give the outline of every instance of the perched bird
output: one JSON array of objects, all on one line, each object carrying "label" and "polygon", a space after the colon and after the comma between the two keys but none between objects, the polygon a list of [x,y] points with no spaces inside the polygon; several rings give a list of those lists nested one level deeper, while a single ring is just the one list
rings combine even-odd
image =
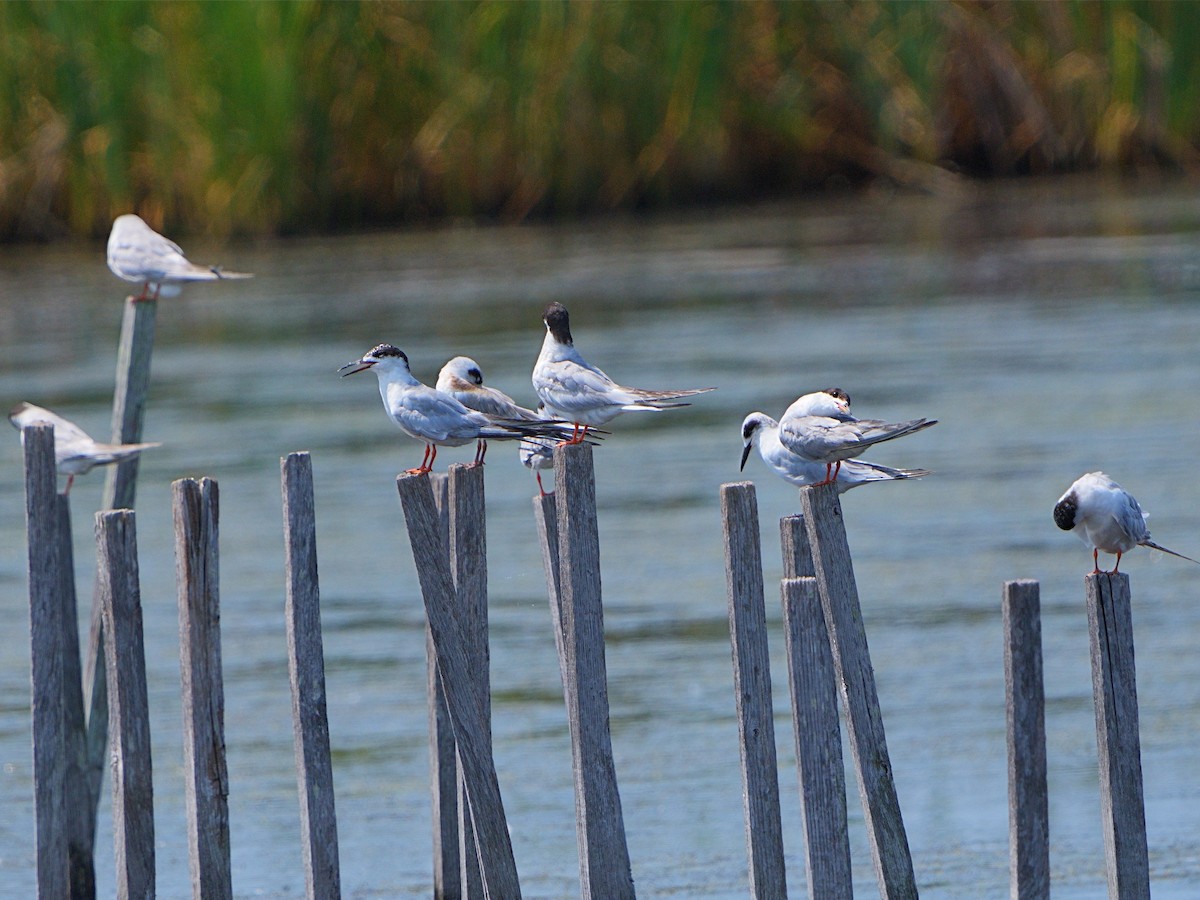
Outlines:
[{"label": "perched bird", "polygon": [[[757,448],[762,459],[773,471],[790,484],[800,487],[825,483],[828,473],[826,463],[808,461],[789,450],[779,441],[779,422],[762,412],[752,412],[742,422],[742,434],[744,445],[740,466],[743,470],[752,449]],[[878,465],[860,460],[846,460],[835,475],[838,492],[843,493],[851,488],[872,482],[899,480],[921,477],[930,473],[925,469],[901,469]]]},{"label": "perched bird", "polygon": [[[468,357],[458,356],[448,361],[441,369],[435,386],[437,390],[442,391],[455,397],[466,407],[483,413],[494,418],[531,421],[538,421],[542,419],[537,413],[518,404],[507,394],[484,384],[480,368],[476,362]],[[481,463],[486,452],[486,441],[481,440],[477,449],[477,458]]]},{"label": "perched bird", "polygon": [[1060,529],[1075,532],[1085,544],[1093,548],[1094,573],[1099,573],[1098,551],[1117,555],[1112,574],[1117,573],[1122,555],[1136,546],[1145,546],[1199,564],[1200,562],[1164,547],[1152,541],[1146,524],[1147,514],[1143,512],[1136,499],[1103,472],[1096,471],[1085,474],[1074,482],[1056,503],[1053,512],[1054,521]]},{"label": "perched bird", "polygon": [[123,444],[108,444],[96,442],[77,425],[46,409],[23,401],[11,410],[9,416],[10,422],[20,431],[23,444],[25,426],[44,423],[54,426],[56,467],[58,472],[69,476],[63,494],[68,494],[76,474],[86,473],[98,466],[113,464],[139,455],[143,450],[160,446],[158,442]]},{"label": "perched bird", "polygon": [[562,304],[553,301],[546,308],[543,317],[547,332],[532,374],[533,387],[550,416],[573,423],[576,428],[570,443],[581,442],[589,429],[604,424],[624,411],[655,410],[690,405],[672,401],[710,391],[715,388],[679,390],[644,390],[618,385],[601,370],[587,363],[575,348],[569,326],[568,312]]},{"label": "perched bird", "polygon": [[[541,471],[554,469],[554,457],[553,453],[556,441],[543,438],[522,438],[518,450],[520,460],[524,466],[534,472],[538,486],[540,495],[545,496],[549,493],[544,488],[541,476]],[[545,409],[544,404],[539,404],[536,412],[540,418],[544,418]]]},{"label": "perched bird", "polygon": [[216,266],[198,266],[188,261],[179,246],[153,230],[138,215],[126,214],[117,217],[114,221],[107,246],[107,260],[110,270],[121,279],[143,285],[141,292],[134,299],[138,301],[157,299],[160,295],[173,296],[179,293],[180,285],[185,282],[251,278],[251,273],[227,272]]},{"label": "perched bird", "polygon": [[[380,344],[359,359],[348,363],[339,369],[343,377],[371,368],[378,377],[380,393],[387,413],[402,431],[425,445],[425,453],[420,467],[406,470],[408,474],[424,474],[431,470],[439,446],[460,446],[479,440],[517,440],[529,436],[565,439],[570,432],[563,423],[492,418],[483,413],[469,409],[451,395],[421,383],[411,374],[407,356],[392,344]],[[478,454],[474,465],[482,464]]]},{"label": "perched bird", "polygon": [[843,461],[856,457],[873,445],[919,431],[936,424],[937,420],[922,418],[900,423],[887,423],[881,420],[859,419],[849,413],[849,398],[841,390],[835,394],[824,391],[799,397],[789,408],[779,423],[779,440],[788,449],[806,461],[826,464],[826,479],[820,483],[829,483],[836,478]]}]

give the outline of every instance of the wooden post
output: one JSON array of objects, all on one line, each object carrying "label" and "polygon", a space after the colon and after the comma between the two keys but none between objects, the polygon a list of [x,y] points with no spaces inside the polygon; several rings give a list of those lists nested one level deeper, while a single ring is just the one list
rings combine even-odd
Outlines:
[{"label": "wooden post", "polygon": [[284,617],[287,621],[288,675],[292,681],[292,726],[296,765],[296,782],[300,796],[300,834],[308,900],[336,900],[342,895],[342,879],[337,856],[337,818],[334,806],[334,768],[330,757],[329,716],[325,708],[325,652],[320,629],[320,598],[317,574],[317,513],[313,498],[311,457],[306,454],[290,454],[279,461],[283,493],[283,541],[286,558],[287,597],[284,601]]},{"label": "wooden post", "polygon": [[70,882],[65,788],[64,687],[63,639],[65,627],[60,588],[59,531],[56,504],[56,470],[53,426],[41,424],[23,428],[31,640],[31,696],[37,896],[49,900],[69,896]]},{"label": "wooden post", "polygon": [[436,658],[466,784],[484,886],[489,897],[520,898],[520,888],[493,760],[486,752],[484,712],[471,670],[473,664],[467,654],[466,628],[462,623],[451,571],[443,543],[439,519],[428,477],[421,475],[402,475],[396,479],[436,652]]},{"label": "wooden post", "polygon": [[577,834],[580,860],[581,896],[585,900],[621,900],[635,895],[611,744],[601,589],[599,547],[592,448],[587,444],[557,446],[554,450],[560,591],[565,653],[567,664],[567,709],[572,742]]},{"label": "wooden post", "polygon": [[[458,766],[453,731],[438,670],[432,634],[427,619],[426,624],[427,691],[429,710],[434,899],[463,897],[460,864],[460,848],[458,814]],[[439,518],[439,530],[449,566],[450,522],[449,475],[440,473],[430,473],[429,478]]]},{"label": "wooden post", "polygon": [[63,692],[65,756],[65,792],[68,852],[70,873],[70,895],[73,900],[95,900],[94,850],[94,826],[87,767],[87,736],[83,694],[74,570],[73,548],[69,498],[60,493],[56,499],[58,550],[59,599],[62,609]]},{"label": "wooden post", "polygon": [[535,524],[542,552],[553,629],[560,670],[560,677],[565,691],[568,683],[568,671],[563,623],[562,602],[559,580],[560,575],[556,501],[554,493],[533,497]]},{"label": "wooden post", "polygon": [[1045,717],[1039,583],[1032,579],[1005,582],[1002,597],[1007,723],[1010,869],[1010,897],[1014,900],[1048,900],[1050,892],[1049,834]]},{"label": "wooden post", "polygon": [[784,574],[781,588],[800,791],[806,843],[805,862],[810,897],[852,897],[852,870],[848,831],[847,802],[835,672],[829,638],[823,614],[808,535],[802,514],[780,519]]},{"label": "wooden post", "polygon": [[1102,819],[1110,899],[1150,898],[1150,887],[1140,751],[1140,742],[1129,577],[1122,573],[1092,573],[1085,577],[1097,735]]},{"label": "wooden post", "polygon": [[124,898],[154,898],[155,859],[151,749],[134,513],[128,510],[96,513],[96,532],[98,548],[98,591],[103,611],[109,707],[114,729],[112,737],[113,815],[117,896]]},{"label": "wooden post", "polygon": [[743,788],[743,801],[751,896],[755,898],[779,898],[787,896],[776,753],[758,513],[753,482],[723,484],[719,491],[723,524],[727,596]]},{"label": "wooden post", "polygon": [[[146,400],[149,388],[151,358],[154,340],[157,300],[135,301],[131,295],[125,301],[115,378],[112,420],[112,443],[141,442]],[[94,598],[86,659],[83,690],[87,707],[87,767],[91,804],[91,827],[94,834],[107,753],[109,716],[102,613],[97,593]],[[107,469],[101,509],[132,509],[134,505],[139,458],[135,456]]]},{"label": "wooden post", "polygon": [[293,453],[281,460],[281,471],[286,567],[285,617],[294,735],[294,748],[300,806],[303,857],[307,900],[338,900],[340,896],[340,875],[329,727],[327,714],[316,544],[314,494],[310,454]]},{"label": "wooden post", "polygon": [[223,685],[220,639],[219,567],[218,545],[219,495],[215,480],[179,479],[172,484],[180,636],[185,794],[192,893],[195,900],[232,900],[228,798],[229,786],[225,754]]},{"label": "wooden post", "polygon": [[[449,542],[450,564],[458,601],[468,657],[473,660],[472,673],[483,713],[483,751],[492,759],[491,707],[489,661],[486,554],[486,526],[483,468],[456,464],[449,467]],[[460,759],[458,763],[458,800],[459,862],[463,895],[468,900],[485,897]]]},{"label": "wooden post", "polygon": [[916,881],[887,749],[881,713],[836,485],[803,488],[800,492],[832,654],[845,713],[849,739],[859,783],[859,791],[881,897],[890,900],[918,897]]}]

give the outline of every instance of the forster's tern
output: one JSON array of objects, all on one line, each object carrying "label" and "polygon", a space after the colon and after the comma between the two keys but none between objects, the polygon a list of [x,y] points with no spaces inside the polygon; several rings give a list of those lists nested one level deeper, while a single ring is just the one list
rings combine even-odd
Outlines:
[{"label": "forster's tern", "polygon": [[[491,417],[509,420],[540,421],[541,417],[532,410],[519,405],[508,395],[484,384],[481,369],[475,361],[467,357],[459,356],[450,360],[442,367],[435,386],[437,390],[452,395],[467,408],[481,412]],[[486,452],[486,442],[481,440],[477,452],[477,458],[481,462]]]},{"label": "forster's tern", "polygon": [[553,302],[546,307],[543,317],[547,332],[532,374],[533,388],[545,406],[547,415],[575,424],[573,443],[581,442],[589,429],[606,423],[624,411],[655,410],[690,405],[670,401],[711,391],[715,388],[679,390],[644,390],[618,385],[601,370],[587,363],[574,347],[566,308],[561,303]]},{"label": "forster's tern", "polygon": [[1151,541],[1145,515],[1136,499],[1105,474],[1098,471],[1085,474],[1075,481],[1056,503],[1053,512],[1054,521],[1061,529],[1074,532],[1089,546],[1093,548],[1094,573],[1098,573],[1098,551],[1117,555],[1112,573],[1117,573],[1122,555],[1136,546],[1145,546],[1200,564],[1200,562]]},{"label": "forster's tern", "polygon": [[800,397],[789,408],[779,423],[779,439],[786,448],[807,461],[826,464],[827,470],[825,484],[835,479],[843,461],[856,457],[873,445],[919,431],[936,424],[937,420],[922,418],[900,423],[888,423],[881,420],[859,419],[849,413],[849,398],[841,390],[834,393],[822,391]]},{"label": "forster's tern", "polygon": [[[743,470],[752,449],[756,446],[762,459],[773,471],[790,484],[800,487],[825,483],[828,473],[826,463],[805,460],[789,450],[779,441],[779,425],[776,420],[761,412],[753,412],[744,419],[742,426],[744,446],[741,462]],[[908,479],[930,474],[928,469],[900,469],[878,465],[860,460],[846,460],[835,476],[838,492],[843,493],[851,488],[872,482]]]},{"label": "forster's tern", "polygon": [[110,270],[121,279],[143,285],[141,292],[133,299],[140,301],[178,294],[182,282],[251,278],[252,274],[225,271],[215,266],[197,266],[188,261],[179,246],[153,230],[137,215],[127,214],[115,218],[107,245],[107,260]]},{"label": "forster's tern", "polygon": [[48,410],[23,401],[11,410],[9,416],[10,422],[20,431],[23,444],[25,427],[44,423],[54,426],[56,467],[58,472],[69,476],[63,494],[68,494],[76,474],[86,473],[97,466],[113,464],[136,456],[146,449],[161,446],[159,442],[124,444],[106,444],[97,442],[75,424]]},{"label": "forster's tern", "polygon": [[[424,443],[425,453],[421,466],[406,471],[411,475],[430,472],[439,446],[460,446],[479,440],[517,440],[530,435],[564,440],[570,432],[563,423],[494,419],[483,413],[469,409],[452,396],[421,383],[411,374],[407,357],[400,349],[388,344],[380,344],[359,359],[346,364],[338,370],[345,376],[371,368],[378,377],[380,393],[387,413],[404,433]],[[477,455],[476,466],[483,461]]]},{"label": "forster's tern", "polygon": [[[552,439],[538,438],[522,438],[519,447],[519,457],[523,465],[534,472],[541,496],[546,496],[548,492],[544,489],[541,476],[541,471],[554,469],[554,457],[553,453],[556,442]],[[540,403],[536,412],[541,419],[545,417],[545,405]]]}]

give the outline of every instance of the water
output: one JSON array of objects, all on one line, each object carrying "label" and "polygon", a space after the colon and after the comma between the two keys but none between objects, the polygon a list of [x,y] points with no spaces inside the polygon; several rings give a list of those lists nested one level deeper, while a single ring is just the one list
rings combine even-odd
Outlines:
[{"label": "water", "polygon": [[[153,734],[159,895],[188,895],[170,481],[208,474],[220,481],[222,622],[234,883],[239,896],[303,897],[284,632],[278,457],[296,449],[313,452],[326,659],[343,881],[347,897],[427,897],[430,867],[422,607],[392,478],[421,455],[383,416],[373,377],[337,378],[335,369],[383,339],[403,347],[426,382],[450,355],[472,354],[491,383],[530,403],[529,372],[541,341],[540,309],[551,298],[568,304],[579,349],[623,382],[647,386],[719,386],[687,410],[622,418],[596,457],[614,751],[636,884],[642,896],[743,898],[747,884],[717,490],[723,481],[755,480],[762,521],[785,836],[792,893],[803,894],[802,845],[778,603],[778,518],[798,510],[798,496],[753,457],[740,475],[740,419],[755,408],[777,415],[799,392],[840,384],[861,416],[940,418],[939,426],[871,453],[878,462],[935,469],[924,481],[864,487],[843,500],[897,786],[923,897],[1001,897],[1009,878],[1000,597],[1003,580],[1032,576],[1042,582],[1053,879],[1056,898],[1102,896],[1104,875],[1082,575],[1091,567],[1089,551],[1051,523],[1052,503],[1081,472],[1101,467],[1140,497],[1159,542],[1194,556],[1200,549],[1194,458],[1200,441],[1200,193],[1179,185],[1124,187],[1085,181],[997,185],[956,200],[880,195],[647,220],[621,218],[582,226],[444,230],[212,248],[186,241],[190,256],[260,273],[251,283],[193,287],[160,307],[146,439],[165,443],[143,458],[137,517]],[[569,745],[530,502],[533,479],[500,444],[487,461],[492,668],[497,766],[525,895],[552,899],[578,893]],[[1132,578],[1147,817],[1155,897],[1193,897],[1200,891],[1200,733],[1199,574],[1190,564],[1138,549],[1124,563]],[[96,434],[106,434],[123,286],[106,271],[100,246],[0,250],[0,396],[47,405]],[[34,893],[26,583],[20,455],[15,435],[0,454],[0,603],[9,626],[0,665],[0,897]],[[95,472],[72,489],[81,597],[92,596],[91,520],[103,479]],[[864,897],[876,892],[851,772],[850,814],[857,886]],[[98,859],[102,897],[114,893],[106,783]],[[466,448],[439,454],[439,463],[469,459]]]}]

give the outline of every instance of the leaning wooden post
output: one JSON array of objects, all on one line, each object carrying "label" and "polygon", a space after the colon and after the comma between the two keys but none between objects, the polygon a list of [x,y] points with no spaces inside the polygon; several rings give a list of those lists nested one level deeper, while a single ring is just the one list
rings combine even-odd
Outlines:
[{"label": "leaning wooden post", "polygon": [[780,519],[785,576],[781,586],[795,740],[805,837],[805,863],[810,897],[852,897],[852,867],[848,831],[846,790],[835,669],[803,516],[796,515]]},{"label": "leaning wooden post", "polygon": [[57,497],[59,598],[62,608],[62,627],[64,728],[66,773],[65,786],[68,849],[72,900],[95,900],[94,848],[94,826],[87,772],[87,735],[83,696],[72,536],[69,497],[60,493]]},{"label": "leaning wooden post", "polygon": [[281,460],[281,471],[286,569],[285,621],[291,687],[295,761],[299,793],[302,846],[308,900],[337,900],[340,896],[340,875],[329,727],[327,712],[316,544],[314,494],[310,454],[294,452]]},{"label": "leaning wooden post", "polygon": [[1110,899],[1150,898],[1150,886],[1140,750],[1140,743],[1129,576],[1122,573],[1095,573],[1085,576],[1098,749],[1102,819]]},{"label": "leaning wooden post", "polygon": [[635,896],[611,743],[600,572],[600,562],[592,447],[586,444],[556,446],[554,455],[557,517],[559,572],[565,654],[568,674],[566,696],[572,744],[581,886],[583,900],[618,900]]},{"label": "leaning wooden post", "polygon": [[721,485],[720,495],[725,551],[726,585],[742,775],[744,816],[751,896],[757,898],[787,897],[780,805],[759,526],[755,489],[751,481]]},{"label": "leaning wooden post", "polygon": [[[125,301],[115,378],[112,420],[112,443],[141,442],[146,400],[149,388],[151,358],[154,340],[157,300],[135,301],[131,295]],[[85,665],[83,690],[87,709],[87,745],[88,779],[91,803],[91,826],[94,834],[108,742],[107,682],[105,672],[105,642],[99,596],[94,596],[90,631]],[[135,456],[107,469],[101,509],[132,509],[134,505],[139,458]]]},{"label": "leaning wooden post", "polygon": [[[462,897],[458,805],[458,766],[452,727],[438,670],[432,633],[427,619],[425,629],[426,636],[427,688],[430,749],[433,856],[433,886],[435,899]],[[439,517],[439,529],[448,561],[450,542],[450,512],[449,475],[431,472],[429,479]]]},{"label": "leaning wooden post", "polygon": [[[483,713],[483,751],[492,759],[491,707],[489,661],[486,548],[486,524],[483,468],[458,464],[449,466],[449,548],[451,569],[467,646],[468,657],[474,661],[472,672]],[[463,896],[469,900],[484,895],[460,758],[458,765],[458,797],[459,861]]]},{"label": "leaning wooden post", "polygon": [[429,479],[422,475],[403,475],[396,478],[435,650],[438,669],[445,691],[447,708],[453,725],[457,751],[462,764],[485,889],[489,897],[520,898],[520,888],[493,758],[486,753],[484,713],[472,673],[473,662],[468,658],[466,630],[460,616],[454,584]]},{"label": "leaning wooden post", "polygon": [[215,480],[179,479],[172,484],[180,637],[185,795],[192,891],[195,900],[232,898],[228,799],[229,785],[225,754],[223,685],[220,639],[219,567],[218,547],[219,495]]},{"label": "leaning wooden post", "polygon": [[918,897],[915,875],[888,754],[881,713],[836,485],[803,488],[800,492],[833,659],[842,698],[872,856],[881,895],[886,900]]},{"label": "leaning wooden post", "polygon": [[1032,579],[1005,582],[1002,596],[1007,722],[1010,872],[1010,896],[1015,900],[1048,900],[1050,892],[1049,836],[1045,715],[1039,583]]},{"label": "leaning wooden post", "polygon": [[37,892],[39,898],[70,897],[65,785],[64,688],[63,656],[64,616],[60,593],[59,531],[56,504],[56,470],[53,425],[33,425],[23,429],[31,639],[31,698]]},{"label": "leaning wooden post", "polygon": [[98,592],[103,612],[109,707],[114,728],[112,738],[113,822],[117,896],[125,898],[153,898],[155,890],[155,859],[151,749],[134,513],[128,510],[96,513],[96,533],[98,548]]},{"label": "leaning wooden post", "polygon": [[565,691],[569,675],[567,664],[560,583],[559,548],[557,522],[557,510],[554,492],[533,497],[535,524],[542,552],[544,569],[547,586],[553,631],[560,670],[560,677]]}]

